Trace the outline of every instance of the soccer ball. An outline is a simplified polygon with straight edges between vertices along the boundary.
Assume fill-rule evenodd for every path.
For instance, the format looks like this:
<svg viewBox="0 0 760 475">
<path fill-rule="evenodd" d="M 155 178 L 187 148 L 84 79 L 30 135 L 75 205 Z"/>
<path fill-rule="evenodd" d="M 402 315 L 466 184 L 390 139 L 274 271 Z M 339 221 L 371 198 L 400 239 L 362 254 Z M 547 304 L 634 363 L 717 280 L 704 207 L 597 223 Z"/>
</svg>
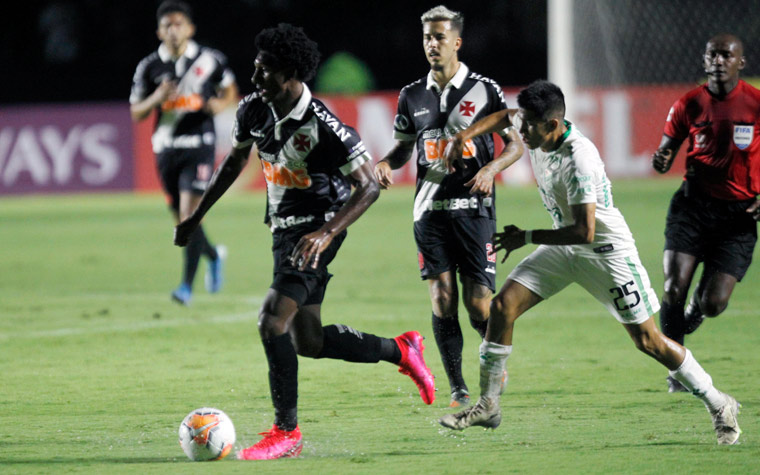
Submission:
<svg viewBox="0 0 760 475">
<path fill-rule="evenodd" d="M 184 419 L 179 428 L 179 443 L 186 455 L 193 461 L 221 460 L 232 450 L 236 440 L 235 430 L 231 419 L 221 410 L 204 406 L 191 412 Z"/>
</svg>

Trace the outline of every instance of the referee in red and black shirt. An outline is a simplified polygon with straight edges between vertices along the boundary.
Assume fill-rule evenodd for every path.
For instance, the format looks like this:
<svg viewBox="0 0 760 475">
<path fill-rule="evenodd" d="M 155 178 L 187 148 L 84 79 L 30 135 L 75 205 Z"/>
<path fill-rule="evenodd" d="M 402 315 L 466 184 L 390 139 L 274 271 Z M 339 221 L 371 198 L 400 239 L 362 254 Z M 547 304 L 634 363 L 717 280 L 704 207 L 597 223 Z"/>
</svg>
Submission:
<svg viewBox="0 0 760 475">
<path fill-rule="evenodd" d="M 760 143 L 760 91 L 738 78 L 745 65 L 742 41 L 735 36 L 723 33 L 713 37 L 707 43 L 703 63 L 708 79 L 707 83 L 690 91 L 677 101 L 671 109 L 667 119 L 662 140 L 653 157 L 653 167 L 660 173 L 666 172 L 684 140 L 688 139 L 685 180 L 672 199 L 668 213 L 665 233 L 666 239 L 663 264 L 665 276 L 664 292 L 660 319 L 663 332 L 670 338 L 683 344 L 685 335 L 694 332 L 706 316 L 714 317 L 724 311 L 736 283 L 742 279 L 750 264 L 757 238 L 756 222 L 760 216 Z M 692 278 L 699 263 L 703 263 L 703 273 L 688 305 L 684 308 Z M 670 392 L 686 391 L 677 381 L 668 378 Z"/>
</svg>

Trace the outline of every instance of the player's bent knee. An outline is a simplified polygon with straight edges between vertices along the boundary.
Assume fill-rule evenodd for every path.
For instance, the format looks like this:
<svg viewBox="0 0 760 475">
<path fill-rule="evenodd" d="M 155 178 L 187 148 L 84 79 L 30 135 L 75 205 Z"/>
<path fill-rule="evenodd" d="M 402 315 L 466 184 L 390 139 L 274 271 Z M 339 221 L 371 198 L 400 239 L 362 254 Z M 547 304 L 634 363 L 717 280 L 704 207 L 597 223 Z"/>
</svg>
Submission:
<svg viewBox="0 0 760 475">
<path fill-rule="evenodd" d="M 442 294 L 438 294 L 431 297 L 435 315 L 442 318 L 452 318 L 457 315 L 457 305 L 450 295 Z"/>
<path fill-rule="evenodd" d="M 516 307 L 508 302 L 506 298 L 502 295 L 498 295 L 491 301 L 490 312 L 490 318 L 499 318 L 510 324 L 514 322 L 519 315 Z"/>
<path fill-rule="evenodd" d="M 703 298 L 700 302 L 700 309 L 704 315 L 709 317 L 713 317 L 717 316 L 722 313 L 726 309 L 728 304 L 728 300 L 724 299 Z"/>
<path fill-rule="evenodd" d="M 680 302 L 684 302 L 686 295 L 686 289 L 674 283 L 670 283 L 666 282 L 664 289 L 663 296 L 663 300 L 669 304 L 674 305 Z"/>
<path fill-rule="evenodd" d="M 275 315 L 263 311 L 259 313 L 258 326 L 259 332 L 262 338 L 270 338 L 284 334 L 287 331 L 285 322 L 280 319 Z"/>
<path fill-rule="evenodd" d="M 483 321 L 487 319 L 490 313 L 491 302 L 486 299 L 476 299 L 469 301 L 465 301 L 465 307 L 471 320 L 479 321 Z"/>
</svg>

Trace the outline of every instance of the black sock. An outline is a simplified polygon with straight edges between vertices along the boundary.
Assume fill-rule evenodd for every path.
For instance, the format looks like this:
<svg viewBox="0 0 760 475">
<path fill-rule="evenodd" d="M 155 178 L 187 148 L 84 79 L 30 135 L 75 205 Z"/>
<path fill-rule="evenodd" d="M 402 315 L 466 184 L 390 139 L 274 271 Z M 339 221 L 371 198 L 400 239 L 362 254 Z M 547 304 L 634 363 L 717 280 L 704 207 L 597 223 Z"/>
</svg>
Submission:
<svg viewBox="0 0 760 475">
<path fill-rule="evenodd" d="M 480 321 L 470 318 L 470 323 L 472 327 L 476 330 L 482 339 L 486 338 L 485 337 L 488 324 L 488 319 Z"/>
<path fill-rule="evenodd" d="M 202 255 L 206 256 L 209 260 L 215 260 L 219 257 L 215 247 L 211 243 L 208 239 L 202 226 L 203 225 L 199 225 L 193 238 L 200 240 L 199 241 L 202 246 L 201 251 Z"/>
<path fill-rule="evenodd" d="M 275 425 L 284 431 L 292 431 L 297 427 L 298 367 L 297 355 L 294 348 L 289 333 L 262 340 L 269 367 L 269 375 L 270 391 L 275 413 Z"/>
<path fill-rule="evenodd" d="M 452 391 L 459 389 L 468 390 L 463 378 L 461 365 L 462 359 L 463 337 L 457 315 L 450 318 L 440 318 L 433 314 L 432 319 L 433 330 L 442 360 L 443 365 L 449 380 L 449 383 Z"/>
<path fill-rule="evenodd" d="M 204 248 L 205 236 L 201 227 L 199 226 L 193 234 L 184 250 L 183 283 L 192 286 L 197 270 L 200 258 Z"/>
<path fill-rule="evenodd" d="M 660 318 L 660 324 L 662 332 L 669 338 L 683 345 L 684 341 L 685 327 L 684 309 L 682 305 L 671 305 L 664 301 L 661 303 Z"/>
<path fill-rule="evenodd" d="M 315 358 L 322 358 L 339 359 L 350 362 L 369 363 L 376 363 L 380 361 L 386 361 L 396 364 L 401 360 L 401 352 L 394 340 L 377 336 L 359 331 L 347 326 L 338 324 L 323 327 L 324 338 L 322 352 Z"/>
</svg>

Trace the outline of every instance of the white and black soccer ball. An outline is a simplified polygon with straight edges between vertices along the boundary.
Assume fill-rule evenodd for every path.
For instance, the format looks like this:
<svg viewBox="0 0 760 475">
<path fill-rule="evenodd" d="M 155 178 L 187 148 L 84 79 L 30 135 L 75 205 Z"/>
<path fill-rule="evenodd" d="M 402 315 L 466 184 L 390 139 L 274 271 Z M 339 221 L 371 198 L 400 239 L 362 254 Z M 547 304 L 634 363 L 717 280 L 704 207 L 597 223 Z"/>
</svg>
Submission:
<svg viewBox="0 0 760 475">
<path fill-rule="evenodd" d="M 224 412 L 218 409 L 207 407 L 203 407 L 190 412 L 183 420 L 179 428 L 179 443 L 186 455 L 193 461 L 221 460 L 230 453 L 236 441 L 235 429 L 231 420 Z"/>
</svg>

